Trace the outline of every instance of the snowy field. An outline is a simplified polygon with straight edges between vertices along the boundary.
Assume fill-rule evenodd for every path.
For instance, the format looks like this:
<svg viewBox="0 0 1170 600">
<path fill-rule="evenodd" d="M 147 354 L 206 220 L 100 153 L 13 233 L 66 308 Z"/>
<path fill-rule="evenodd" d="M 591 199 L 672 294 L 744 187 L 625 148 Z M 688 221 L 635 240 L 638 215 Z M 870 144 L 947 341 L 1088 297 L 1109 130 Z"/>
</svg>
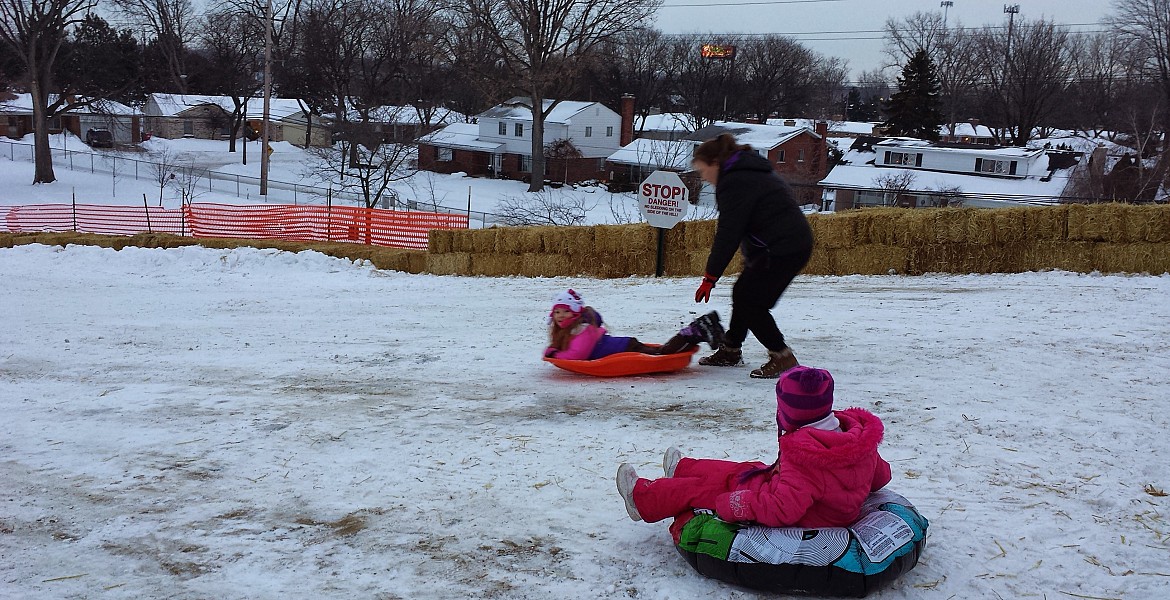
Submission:
<svg viewBox="0 0 1170 600">
<path fill-rule="evenodd" d="M 539 361 L 549 297 L 571 285 L 610 320 L 614 332 L 660 342 L 695 314 L 692 279 L 498 279 L 406 275 L 316 254 L 257 250 L 56 248 L 36 245 L 1 250 L 0 412 L 0 599 L 487 598 L 764 598 L 696 575 L 672 547 L 666 525 L 629 521 L 612 483 L 618 463 L 630 460 L 643 475 L 660 476 L 661 452 L 674 443 L 695 456 L 772 460 L 775 446 L 773 383 L 748 379 L 748 369 L 691 368 L 675 375 L 599 381 L 561 372 Z M 1170 489 L 1170 326 L 1170 276 L 1093 276 L 1051 272 L 1013 275 L 894 277 L 800 277 L 775 311 L 801 361 L 830 369 L 837 379 L 838 405 L 870 408 L 888 424 L 882 452 L 895 468 L 890 488 L 910 498 L 931 523 L 928 547 L 919 566 L 874 599 L 1091 598 L 1158 599 L 1170 597 L 1170 499 L 1158 492 Z M 711 307 L 727 310 L 729 286 L 718 286 Z M 747 358 L 762 363 L 763 349 L 749 341 Z"/>
</svg>

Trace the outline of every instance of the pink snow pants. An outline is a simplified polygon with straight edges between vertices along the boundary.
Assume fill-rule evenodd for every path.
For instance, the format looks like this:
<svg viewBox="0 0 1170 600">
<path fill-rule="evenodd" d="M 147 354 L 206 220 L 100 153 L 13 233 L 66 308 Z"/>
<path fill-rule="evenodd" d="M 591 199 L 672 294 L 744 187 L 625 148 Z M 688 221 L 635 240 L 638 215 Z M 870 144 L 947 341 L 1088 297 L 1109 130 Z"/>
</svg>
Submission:
<svg viewBox="0 0 1170 600">
<path fill-rule="evenodd" d="M 673 477 L 651 480 L 638 478 L 633 490 L 633 500 L 644 522 L 651 523 L 688 513 L 693 509 L 715 510 L 717 496 L 746 486 L 739 481 L 742 474 L 750 470 L 767 467 L 763 462 L 736 462 L 711 459 L 681 458 Z"/>
</svg>

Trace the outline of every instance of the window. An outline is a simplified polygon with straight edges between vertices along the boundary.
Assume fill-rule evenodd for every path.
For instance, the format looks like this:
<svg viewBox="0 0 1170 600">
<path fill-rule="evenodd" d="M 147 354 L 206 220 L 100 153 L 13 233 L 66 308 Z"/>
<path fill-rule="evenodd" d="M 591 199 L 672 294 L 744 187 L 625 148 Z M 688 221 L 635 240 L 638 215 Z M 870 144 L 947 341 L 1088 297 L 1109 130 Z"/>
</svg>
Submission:
<svg viewBox="0 0 1170 600">
<path fill-rule="evenodd" d="M 975 160 L 975 172 L 980 173 L 1007 175 L 1017 175 L 1017 161 L 1008 161 L 977 158 Z"/>
<path fill-rule="evenodd" d="M 449 162 L 453 160 L 453 149 L 440 147 L 441 148 L 437 148 L 438 152 L 438 160 L 444 162 Z"/>
<path fill-rule="evenodd" d="M 611 125 L 606 128 L 606 136 L 609 137 L 613 137 L 614 129 Z"/>
<path fill-rule="evenodd" d="M 784 163 L 785 161 L 785 150 L 782 149 L 778 151 L 777 163 Z"/>
<path fill-rule="evenodd" d="M 183 136 L 194 136 L 194 122 L 188 118 L 183 121 Z"/>
<path fill-rule="evenodd" d="M 502 136 L 507 136 L 507 124 L 501 120 L 498 125 L 498 134 Z"/>
<path fill-rule="evenodd" d="M 590 126 L 586 126 L 585 129 L 585 137 L 592 137 L 592 127 Z"/>
<path fill-rule="evenodd" d="M 524 127 L 523 123 L 516 123 L 514 126 L 514 137 L 523 137 Z"/>
<path fill-rule="evenodd" d="M 912 153 L 894 152 L 886 151 L 884 155 L 885 159 L 884 164 L 891 165 L 901 165 L 922 167 L 922 155 L 917 153 Z"/>
<path fill-rule="evenodd" d="M 531 172 L 532 168 L 532 157 L 529 155 L 519 155 L 519 172 Z"/>
<path fill-rule="evenodd" d="M 799 149 L 798 152 L 798 159 L 797 157 L 798 162 L 804 162 L 805 158 L 805 149 Z"/>
</svg>

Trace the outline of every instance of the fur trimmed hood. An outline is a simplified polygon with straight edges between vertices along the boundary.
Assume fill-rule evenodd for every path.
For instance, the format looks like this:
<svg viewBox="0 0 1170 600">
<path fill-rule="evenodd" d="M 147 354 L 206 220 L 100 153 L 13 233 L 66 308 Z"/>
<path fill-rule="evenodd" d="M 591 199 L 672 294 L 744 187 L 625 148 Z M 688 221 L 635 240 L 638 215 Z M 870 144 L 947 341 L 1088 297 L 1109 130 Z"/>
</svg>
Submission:
<svg viewBox="0 0 1170 600">
<path fill-rule="evenodd" d="M 884 436 L 884 425 L 878 417 L 863 408 L 851 408 L 834 412 L 840 423 L 841 431 L 825 431 L 805 427 L 780 437 L 779 443 L 782 459 L 820 468 L 837 468 L 850 465 L 874 453 Z"/>
</svg>

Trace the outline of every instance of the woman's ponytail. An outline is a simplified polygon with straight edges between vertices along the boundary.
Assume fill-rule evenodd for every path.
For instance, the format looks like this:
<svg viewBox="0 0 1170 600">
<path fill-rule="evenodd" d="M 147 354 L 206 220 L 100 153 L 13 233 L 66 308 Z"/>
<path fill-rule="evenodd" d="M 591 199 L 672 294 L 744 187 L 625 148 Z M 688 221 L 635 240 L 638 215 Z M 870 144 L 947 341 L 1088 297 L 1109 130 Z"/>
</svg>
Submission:
<svg viewBox="0 0 1170 600">
<path fill-rule="evenodd" d="M 695 160 L 701 160 L 707 163 L 721 165 L 737 152 L 743 150 L 751 150 L 750 146 L 739 145 L 733 135 L 729 133 L 722 133 L 718 137 L 707 140 L 695 148 L 693 156 Z"/>
</svg>

